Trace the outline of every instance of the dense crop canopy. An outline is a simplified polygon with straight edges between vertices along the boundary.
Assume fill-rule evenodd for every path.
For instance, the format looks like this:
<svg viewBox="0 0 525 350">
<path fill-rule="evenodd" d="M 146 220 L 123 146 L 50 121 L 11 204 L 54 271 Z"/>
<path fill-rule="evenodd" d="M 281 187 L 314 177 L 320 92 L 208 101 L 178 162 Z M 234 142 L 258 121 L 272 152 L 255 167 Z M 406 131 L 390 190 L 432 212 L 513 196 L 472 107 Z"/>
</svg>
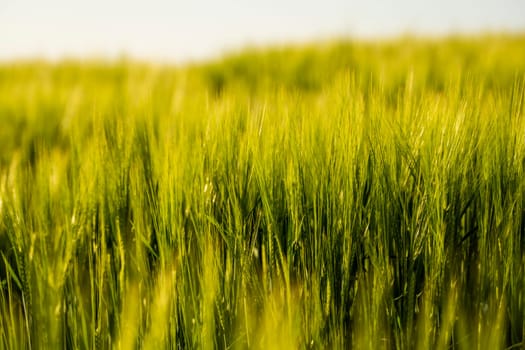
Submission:
<svg viewBox="0 0 525 350">
<path fill-rule="evenodd" d="M 8 349 L 37 348 L 270 348 L 449 348 L 500 348 L 525 345 L 525 38 L 508 36 L 430 41 L 411 39 L 380 43 L 337 43 L 246 52 L 211 63 L 181 67 L 122 62 L 2 63 L 0 74 L 0 347 Z"/>
</svg>

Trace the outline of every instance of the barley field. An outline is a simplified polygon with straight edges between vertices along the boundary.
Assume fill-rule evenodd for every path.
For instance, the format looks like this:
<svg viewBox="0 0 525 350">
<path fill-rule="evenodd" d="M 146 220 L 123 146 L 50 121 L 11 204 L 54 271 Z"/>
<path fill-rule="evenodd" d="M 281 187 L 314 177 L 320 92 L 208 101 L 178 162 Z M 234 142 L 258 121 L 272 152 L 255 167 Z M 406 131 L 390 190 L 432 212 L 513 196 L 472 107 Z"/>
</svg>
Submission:
<svg viewBox="0 0 525 350">
<path fill-rule="evenodd" d="M 381 42 L 345 41 L 246 50 L 207 62 L 179 65 L 145 63 L 123 58 L 116 61 L 17 61 L 0 63 L 0 349 L 16 349 L 520 349 L 525 345 L 525 35 L 490 35 L 433 39 L 405 38 Z"/>
</svg>

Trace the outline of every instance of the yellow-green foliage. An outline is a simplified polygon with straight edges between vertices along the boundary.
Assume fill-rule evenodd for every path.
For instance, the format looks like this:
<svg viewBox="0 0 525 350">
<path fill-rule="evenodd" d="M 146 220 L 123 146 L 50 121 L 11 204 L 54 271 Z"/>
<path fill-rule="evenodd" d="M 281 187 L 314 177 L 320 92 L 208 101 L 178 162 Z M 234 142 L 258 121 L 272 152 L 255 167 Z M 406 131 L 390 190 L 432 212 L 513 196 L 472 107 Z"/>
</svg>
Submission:
<svg viewBox="0 0 525 350">
<path fill-rule="evenodd" d="M 344 42 L 246 52 L 205 64 L 176 67 L 128 62 L 4 62 L 0 68 L 0 348 L 73 348 L 77 349 L 242 348 L 491 349 L 525 346 L 525 38 L 519 35 L 435 40 L 406 39 L 383 43 Z"/>
</svg>

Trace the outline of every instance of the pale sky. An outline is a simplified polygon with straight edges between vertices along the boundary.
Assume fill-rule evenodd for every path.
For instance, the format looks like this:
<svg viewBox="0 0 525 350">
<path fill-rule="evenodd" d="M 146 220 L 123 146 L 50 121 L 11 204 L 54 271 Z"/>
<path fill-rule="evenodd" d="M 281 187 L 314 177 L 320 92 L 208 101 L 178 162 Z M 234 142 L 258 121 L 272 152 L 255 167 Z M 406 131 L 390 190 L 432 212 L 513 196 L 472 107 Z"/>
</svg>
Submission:
<svg viewBox="0 0 525 350">
<path fill-rule="evenodd" d="M 376 38 L 397 36 L 407 34 L 436 36 L 454 33 L 501 32 L 525 32 L 525 0 L 347 0 L 326 0 L 320 1 L 302 0 L 198 0 L 194 1 L 166 0 L 135 1 L 131 0 L 0 0 L 0 61 L 21 58 L 35 58 L 58 59 L 65 57 L 93 57 L 114 58 L 123 54 L 140 59 L 168 60 L 177 62 L 214 56 L 249 45 L 281 44 L 343 37 Z"/>
</svg>

